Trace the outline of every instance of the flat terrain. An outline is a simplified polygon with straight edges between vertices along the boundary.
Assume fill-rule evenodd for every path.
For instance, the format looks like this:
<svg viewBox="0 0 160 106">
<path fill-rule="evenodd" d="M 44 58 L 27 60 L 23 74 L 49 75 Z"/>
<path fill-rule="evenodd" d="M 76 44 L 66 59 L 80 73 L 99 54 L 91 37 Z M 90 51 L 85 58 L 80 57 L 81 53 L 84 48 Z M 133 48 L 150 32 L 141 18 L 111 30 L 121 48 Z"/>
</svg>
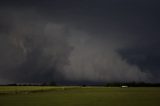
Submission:
<svg viewBox="0 0 160 106">
<path fill-rule="evenodd" d="M 9 87 L 5 86 L 7 87 L 0 87 L 0 106 L 160 106 L 160 88 L 156 88 L 150 87 L 146 88 L 140 87 L 135 88 L 129 87 L 130 88 L 110 87 L 60 87 L 39 87 L 29 86 Z"/>
</svg>

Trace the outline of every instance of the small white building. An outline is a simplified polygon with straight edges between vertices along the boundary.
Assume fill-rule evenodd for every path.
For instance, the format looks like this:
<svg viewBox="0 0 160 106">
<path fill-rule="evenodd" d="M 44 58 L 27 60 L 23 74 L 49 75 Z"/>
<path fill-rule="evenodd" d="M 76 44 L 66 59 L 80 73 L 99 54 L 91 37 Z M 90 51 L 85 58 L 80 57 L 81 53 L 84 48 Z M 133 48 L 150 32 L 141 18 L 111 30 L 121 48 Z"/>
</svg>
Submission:
<svg viewBox="0 0 160 106">
<path fill-rule="evenodd" d="M 122 85 L 121 88 L 128 88 L 128 86 L 124 85 Z"/>
</svg>

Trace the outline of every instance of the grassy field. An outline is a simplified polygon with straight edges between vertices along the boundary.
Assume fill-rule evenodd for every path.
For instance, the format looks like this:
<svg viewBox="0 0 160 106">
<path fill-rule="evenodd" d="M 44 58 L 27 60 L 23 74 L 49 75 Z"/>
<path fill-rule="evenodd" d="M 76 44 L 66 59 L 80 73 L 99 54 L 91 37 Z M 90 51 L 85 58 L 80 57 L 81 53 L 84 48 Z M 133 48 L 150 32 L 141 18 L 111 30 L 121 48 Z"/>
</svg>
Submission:
<svg viewBox="0 0 160 106">
<path fill-rule="evenodd" d="M 25 94 L 37 92 L 41 92 L 52 91 L 62 90 L 66 89 L 77 88 L 73 86 L 69 87 L 66 87 L 62 86 L 64 87 L 59 87 L 45 86 L 1 86 L 0 89 L 0 95 L 11 94 Z"/>
<path fill-rule="evenodd" d="M 21 86 L 23 87 L 0 87 L 0 106 L 160 106 L 160 88 L 151 88 L 153 87 L 147 88 L 143 87 L 139 88 L 118 88 L 110 87 L 112 88 L 106 87 L 36 87 L 30 86 L 32 87 L 24 86 L 26 87 Z M 39 91 L 37 92 L 31 92 L 33 91 Z M 3 91 L 4 92 L 6 93 L 4 95 Z M 17 92 L 18 93 L 13 93 L 13 92 Z"/>
</svg>

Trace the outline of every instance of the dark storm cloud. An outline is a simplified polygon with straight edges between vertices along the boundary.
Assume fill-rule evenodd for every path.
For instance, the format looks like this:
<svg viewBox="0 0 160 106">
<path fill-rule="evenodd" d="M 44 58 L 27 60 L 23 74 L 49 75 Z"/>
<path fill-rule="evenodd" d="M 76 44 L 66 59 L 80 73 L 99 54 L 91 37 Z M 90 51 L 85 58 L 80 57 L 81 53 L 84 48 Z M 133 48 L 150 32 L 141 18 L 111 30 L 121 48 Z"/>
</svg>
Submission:
<svg viewBox="0 0 160 106">
<path fill-rule="evenodd" d="M 32 11 L 27 9 L 25 10 L 13 9 L 9 9 L 3 8 L 3 10 L 1 10 L 1 14 L 3 14 L 3 16 L 1 16 L 1 26 L 3 29 L 3 31 L 1 31 L 1 47 L 0 45 L 1 52 L 1 56 L 0 54 L 1 59 L 0 64 L 1 62 L 1 72 L 0 70 L 1 79 L 7 79 L 7 81 L 14 82 L 45 82 L 55 80 L 62 76 L 61 75 L 58 71 L 63 69 L 63 65 L 67 64 L 68 63 L 67 59 L 70 51 L 71 51 L 71 47 L 68 45 L 67 38 L 68 34 L 65 25 L 53 23 L 49 21 L 45 18 L 40 15 L 37 11 L 32 10 Z"/>
<path fill-rule="evenodd" d="M 1 62 L 0 60 L 1 68 L 0 75 L 1 82 L 9 81 L 18 82 L 35 82 L 55 80 L 58 81 L 62 80 L 66 81 L 69 80 L 73 82 L 80 81 L 102 82 L 113 81 L 147 81 L 160 82 L 159 75 L 160 48 L 159 50 L 160 40 L 159 33 L 160 23 L 159 6 L 160 2 L 156 0 L 88 0 L 42 0 L 36 1 L 6 0 L 4 1 L 0 1 L 0 21 L 1 53 Z"/>
</svg>

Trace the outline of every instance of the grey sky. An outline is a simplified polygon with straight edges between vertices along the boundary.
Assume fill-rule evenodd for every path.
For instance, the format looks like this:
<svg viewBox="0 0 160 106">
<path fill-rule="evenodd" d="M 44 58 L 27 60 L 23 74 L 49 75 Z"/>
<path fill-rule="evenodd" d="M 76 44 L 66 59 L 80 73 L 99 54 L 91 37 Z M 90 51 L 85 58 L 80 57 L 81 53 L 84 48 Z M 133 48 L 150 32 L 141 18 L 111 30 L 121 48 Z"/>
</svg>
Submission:
<svg viewBox="0 0 160 106">
<path fill-rule="evenodd" d="M 160 39 L 160 17 L 159 12 L 160 8 L 159 6 L 160 2 L 157 0 L 45 0 L 33 1 L 6 0 L 4 1 L 0 1 L 0 51 L 0 83 L 21 82 L 46 82 L 54 80 L 59 83 L 74 82 L 90 82 L 133 81 L 160 82 Z"/>
</svg>

